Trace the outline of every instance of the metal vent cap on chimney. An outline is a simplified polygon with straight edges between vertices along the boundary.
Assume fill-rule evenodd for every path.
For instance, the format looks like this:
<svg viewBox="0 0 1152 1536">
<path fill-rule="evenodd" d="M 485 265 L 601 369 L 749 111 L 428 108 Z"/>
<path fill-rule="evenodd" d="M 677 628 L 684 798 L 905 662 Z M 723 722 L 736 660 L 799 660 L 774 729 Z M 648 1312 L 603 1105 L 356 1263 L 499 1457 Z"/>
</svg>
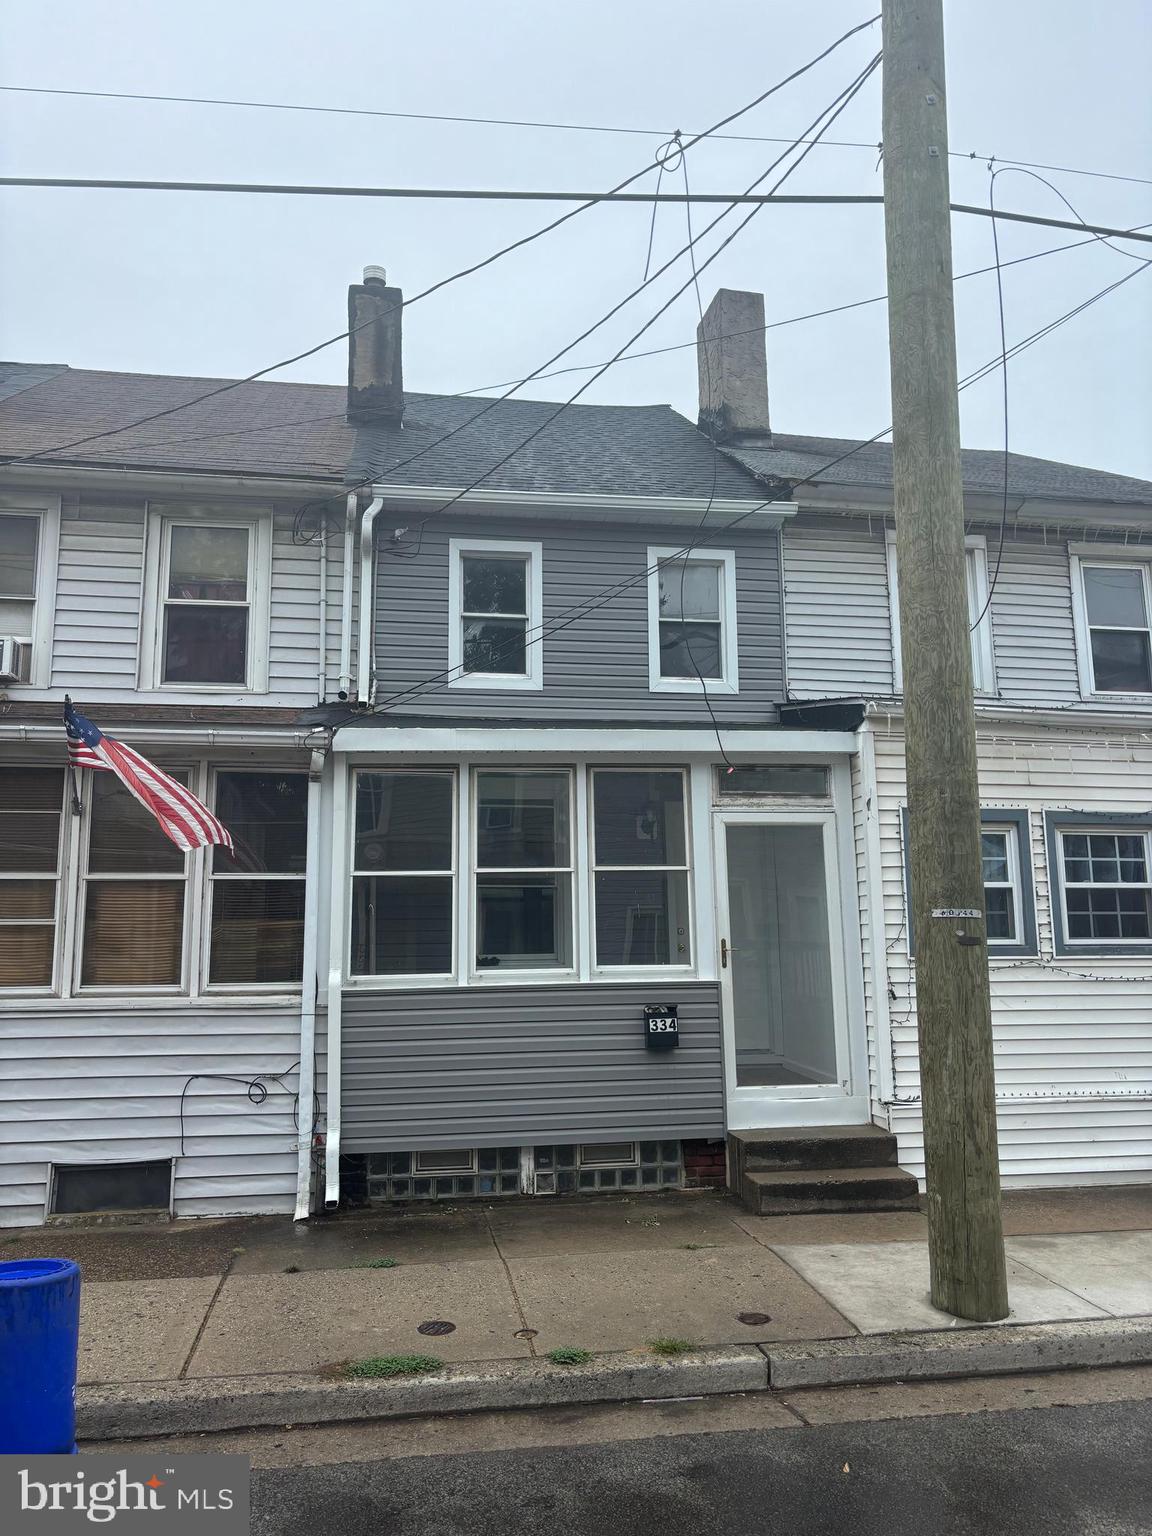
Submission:
<svg viewBox="0 0 1152 1536">
<path fill-rule="evenodd" d="M 387 275 L 386 270 L 383 266 L 375 265 L 366 265 L 363 270 L 363 281 L 366 283 L 370 281 L 377 281 L 386 285 L 387 281 Z"/>
</svg>

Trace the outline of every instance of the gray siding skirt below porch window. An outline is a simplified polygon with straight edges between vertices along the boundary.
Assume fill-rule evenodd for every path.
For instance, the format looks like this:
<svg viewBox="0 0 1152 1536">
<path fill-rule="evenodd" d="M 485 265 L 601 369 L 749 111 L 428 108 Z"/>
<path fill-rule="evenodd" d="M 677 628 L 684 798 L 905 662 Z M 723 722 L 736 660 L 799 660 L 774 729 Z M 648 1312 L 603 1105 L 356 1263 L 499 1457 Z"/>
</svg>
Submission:
<svg viewBox="0 0 1152 1536">
<path fill-rule="evenodd" d="M 342 1047 L 342 1150 L 348 1152 L 716 1137 L 724 1134 L 724 1092 L 718 983 L 657 981 L 405 991 L 344 993 Z M 645 1045 L 643 1007 L 652 1003 L 679 1005 L 681 1044 L 675 1049 L 658 1050 Z"/>
</svg>

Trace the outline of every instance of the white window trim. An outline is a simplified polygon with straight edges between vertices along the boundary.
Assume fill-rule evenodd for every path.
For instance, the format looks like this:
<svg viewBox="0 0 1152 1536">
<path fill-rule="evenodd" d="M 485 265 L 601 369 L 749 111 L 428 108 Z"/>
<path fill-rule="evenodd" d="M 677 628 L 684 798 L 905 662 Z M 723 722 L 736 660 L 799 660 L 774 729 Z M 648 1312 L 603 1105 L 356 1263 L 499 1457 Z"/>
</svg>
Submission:
<svg viewBox="0 0 1152 1536">
<path fill-rule="evenodd" d="M 717 566 L 719 573 L 722 677 L 703 681 L 699 678 L 665 678 L 660 673 L 660 613 L 659 568 L 663 563 L 677 559 L 684 551 L 682 547 L 649 547 L 647 551 L 649 691 L 680 694 L 737 694 L 739 690 L 738 649 L 738 624 L 735 551 L 709 549 L 703 552 L 693 551 L 687 559 Z"/>
<path fill-rule="evenodd" d="M 970 626 L 975 613 L 981 614 L 978 625 L 970 634 L 974 693 L 993 696 L 997 690 L 987 559 L 987 540 L 984 534 L 970 534 L 965 536 L 965 586 L 968 602 L 968 621 Z M 902 658 L 895 529 L 889 528 L 885 530 L 887 575 L 893 663 L 893 694 L 903 694 Z"/>
<path fill-rule="evenodd" d="M 1128 693 L 1112 690 L 1098 690 L 1095 685 L 1090 632 L 1082 570 L 1083 565 L 1126 565 L 1140 570 L 1143 577 L 1146 611 L 1152 625 L 1152 549 L 1114 544 L 1070 544 L 1069 550 L 1071 593 L 1077 664 L 1081 696 L 1085 700 L 1133 701 L 1146 704 L 1151 695 L 1148 691 Z"/>
<path fill-rule="evenodd" d="M 580 851 L 576 841 L 577 824 L 575 782 L 579 769 L 563 764 L 553 766 L 522 764 L 500 765 L 494 764 L 474 764 L 468 771 L 469 828 L 466 903 L 469 925 L 469 945 L 465 970 L 467 985 L 492 985 L 510 980 L 544 982 L 577 978 L 580 951 L 580 915 L 576 886 Z M 478 800 L 479 776 L 485 772 L 505 772 L 512 775 L 541 774 L 565 774 L 568 782 L 569 834 L 569 865 L 535 869 L 521 868 L 478 869 Z M 477 966 L 479 909 L 476 893 L 480 874 L 517 874 L 529 879 L 532 874 L 567 874 L 569 879 L 570 963 L 565 966 L 527 966 L 482 968 Z"/>
<path fill-rule="evenodd" d="M 1008 888 L 1011 892 L 1013 918 L 1015 933 L 1010 939 L 987 937 L 987 943 L 990 950 L 996 949 L 1004 951 L 1018 950 L 1024 945 L 1022 875 L 1020 863 L 1019 830 L 1014 823 L 981 822 L 980 835 L 992 833 L 1005 838 L 1008 875 L 1008 882 L 983 882 L 983 890 Z"/>
<path fill-rule="evenodd" d="M 51 685 L 60 527 L 60 497 L 29 498 L 16 495 L 2 495 L 0 499 L 0 513 L 36 517 L 39 522 L 33 608 L 30 675 L 28 681 L 4 684 L 5 691 L 17 688 L 46 688 Z M 3 621 L 4 603 L 0 601 L 0 633 L 8 634 Z"/>
<path fill-rule="evenodd" d="M 476 690 L 540 691 L 543 686 L 542 579 L 542 544 L 538 542 L 453 537 L 449 541 L 449 687 Z M 526 643 L 526 674 L 463 673 L 462 602 L 462 556 L 513 555 L 527 557 L 527 568 L 525 587 L 527 606 Z"/>
<path fill-rule="evenodd" d="M 1114 939 L 1098 938 L 1071 938 L 1066 894 L 1071 884 L 1071 889 L 1123 889 L 1121 882 L 1069 882 L 1066 877 L 1065 838 L 1069 836 L 1140 836 L 1144 841 L 1145 872 L 1152 881 L 1152 828 L 1137 825 L 1119 826 L 1103 823 L 1096 825 L 1091 824 L 1061 825 L 1056 821 L 1055 832 L 1058 866 L 1057 872 L 1063 927 L 1062 943 L 1066 951 L 1074 952 L 1079 949 L 1095 952 L 1112 949 L 1129 954 L 1148 948 L 1150 940 L 1122 936 Z M 1138 885 L 1130 884 L 1129 889 L 1144 891 L 1149 888 L 1146 882 Z"/>
<path fill-rule="evenodd" d="M 220 506 L 166 504 L 149 505 L 140 634 L 138 683 L 141 690 L 197 694 L 267 693 L 269 664 L 272 545 L 272 508 L 245 508 L 232 514 Z M 247 674 L 244 683 L 176 683 L 163 681 L 165 588 L 170 532 L 172 525 L 243 528 L 249 531 L 249 564 Z"/>
</svg>

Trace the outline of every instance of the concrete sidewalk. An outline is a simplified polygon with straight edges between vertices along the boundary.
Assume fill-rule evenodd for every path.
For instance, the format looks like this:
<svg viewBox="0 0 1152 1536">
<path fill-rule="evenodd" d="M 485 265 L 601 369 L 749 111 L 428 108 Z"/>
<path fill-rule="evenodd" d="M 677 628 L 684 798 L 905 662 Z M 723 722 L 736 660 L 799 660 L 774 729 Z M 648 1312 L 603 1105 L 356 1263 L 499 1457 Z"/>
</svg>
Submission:
<svg viewBox="0 0 1152 1536">
<path fill-rule="evenodd" d="M 296 1229 L 286 1218 L 243 1218 L 114 1230 L 37 1229 L 0 1237 L 0 1257 L 52 1254 L 76 1258 L 85 1272 L 80 1378 L 83 1384 L 218 1383 L 273 1375 L 334 1378 L 342 1362 L 373 1356 L 421 1353 L 460 1368 L 535 1361 L 561 1346 L 654 1361 L 649 1341 L 669 1338 L 746 1363 L 750 1346 L 800 1344 L 969 1326 L 933 1309 L 927 1299 L 926 1226 L 920 1214 L 775 1218 L 751 1216 L 727 1196 L 705 1194 L 481 1205 L 348 1214 Z M 1122 1188 L 1006 1195 L 1013 1325 L 1106 1320 L 1152 1313 L 1152 1188 Z M 840 1359 L 866 1358 L 852 1347 Z"/>
</svg>

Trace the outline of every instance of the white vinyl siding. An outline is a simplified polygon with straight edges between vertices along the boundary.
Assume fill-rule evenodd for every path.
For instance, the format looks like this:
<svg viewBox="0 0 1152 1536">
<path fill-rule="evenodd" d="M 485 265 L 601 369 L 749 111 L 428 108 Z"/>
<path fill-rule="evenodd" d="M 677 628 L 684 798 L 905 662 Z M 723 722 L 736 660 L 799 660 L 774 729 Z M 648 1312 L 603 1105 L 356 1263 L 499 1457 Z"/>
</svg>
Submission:
<svg viewBox="0 0 1152 1536">
<path fill-rule="evenodd" d="M 1044 811 L 1131 812 L 1146 804 L 1152 775 L 1152 744 L 1133 734 L 1115 742 L 1069 727 L 1049 731 L 1022 723 L 1018 729 L 983 727 L 979 744 L 982 806 L 1027 809 L 1040 955 L 1036 959 L 990 955 L 1002 1177 L 1007 1185 L 1104 1183 L 1152 1179 L 1152 967 L 1147 956 L 1114 957 L 1055 955 Z M 890 1017 L 890 1043 L 894 1088 L 890 1109 L 892 1127 L 900 1136 L 901 1163 L 922 1173 L 914 969 L 909 965 L 900 807 L 906 797 L 902 738 L 897 725 L 875 729 Z"/>
<path fill-rule="evenodd" d="M 295 1069 L 285 1079 L 286 1092 L 269 1080 L 267 1099 L 257 1106 L 249 1100 L 243 1083 L 215 1082 L 199 1074 L 225 1074 L 249 1080 L 291 1068 L 299 1055 L 299 1011 L 248 1006 L 238 1009 L 63 1007 L 20 1012 L 15 1004 L 0 1021 L 0 1226 L 36 1225 L 43 1220 L 49 1164 L 90 1164 L 175 1158 L 175 1215 L 185 1216 L 291 1212 L 294 1208 L 297 1134 L 294 1123 Z M 180 1153 L 180 1097 L 184 1093 L 184 1154 Z"/>
<path fill-rule="evenodd" d="M 899 691 L 890 626 L 883 518 L 807 512 L 783 530 L 788 689 L 793 698 L 891 697 Z M 1082 691 L 1073 608 L 1073 581 L 1068 528 L 1048 530 L 1009 524 L 990 609 L 995 645 L 995 686 L 999 700 L 1035 708 L 1075 707 L 1095 713 L 1131 713 L 1134 697 Z M 1133 536 L 1125 547 L 1127 561 L 1152 560 L 1152 536 Z M 997 562 L 998 528 L 984 528 L 989 580 Z M 1071 544 L 1071 550 L 1097 560 L 1110 546 Z M 1145 695 L 1140 704 L 1148 708 L 1152 701 Z"/>
<path fill-rule="evenodd" d="M 64 497 L 59 517 L 59 549 L 52 548 L 42 590 L 47 593 L 43 675 L 34 671 L 32 684 L 21 688 L 21 698 L 61 700 L 67 690 L 99 720 L 98 703 L 161 702 L 195 703 L 202 691 L 188 685 L 177 689 L 138 687 L 144 580 L 146 502 L 141 499 L 86 493 Z M 294 535 L 296 508 L 276 508 L 271 519 L 271 589 L 262 648 L 267 661 L 267 691 L 203 689 L 203 702 L 215 704 L 241 703 L 272 707 L 307 707 L 318 700 L 321 659 L 319 644 L 319 543 L 310 524 L 300 542 Z M 324 667 L 329 697 L 335 697 L 339 672 L 343 537 L 332 517 L 327 540 Z M 241 519 L 251 515 L 251 505 L 241 503 L 235 510 Z M 230 504 L 220 504 L 224 521 L 230 516 Z"/>
</svg>

